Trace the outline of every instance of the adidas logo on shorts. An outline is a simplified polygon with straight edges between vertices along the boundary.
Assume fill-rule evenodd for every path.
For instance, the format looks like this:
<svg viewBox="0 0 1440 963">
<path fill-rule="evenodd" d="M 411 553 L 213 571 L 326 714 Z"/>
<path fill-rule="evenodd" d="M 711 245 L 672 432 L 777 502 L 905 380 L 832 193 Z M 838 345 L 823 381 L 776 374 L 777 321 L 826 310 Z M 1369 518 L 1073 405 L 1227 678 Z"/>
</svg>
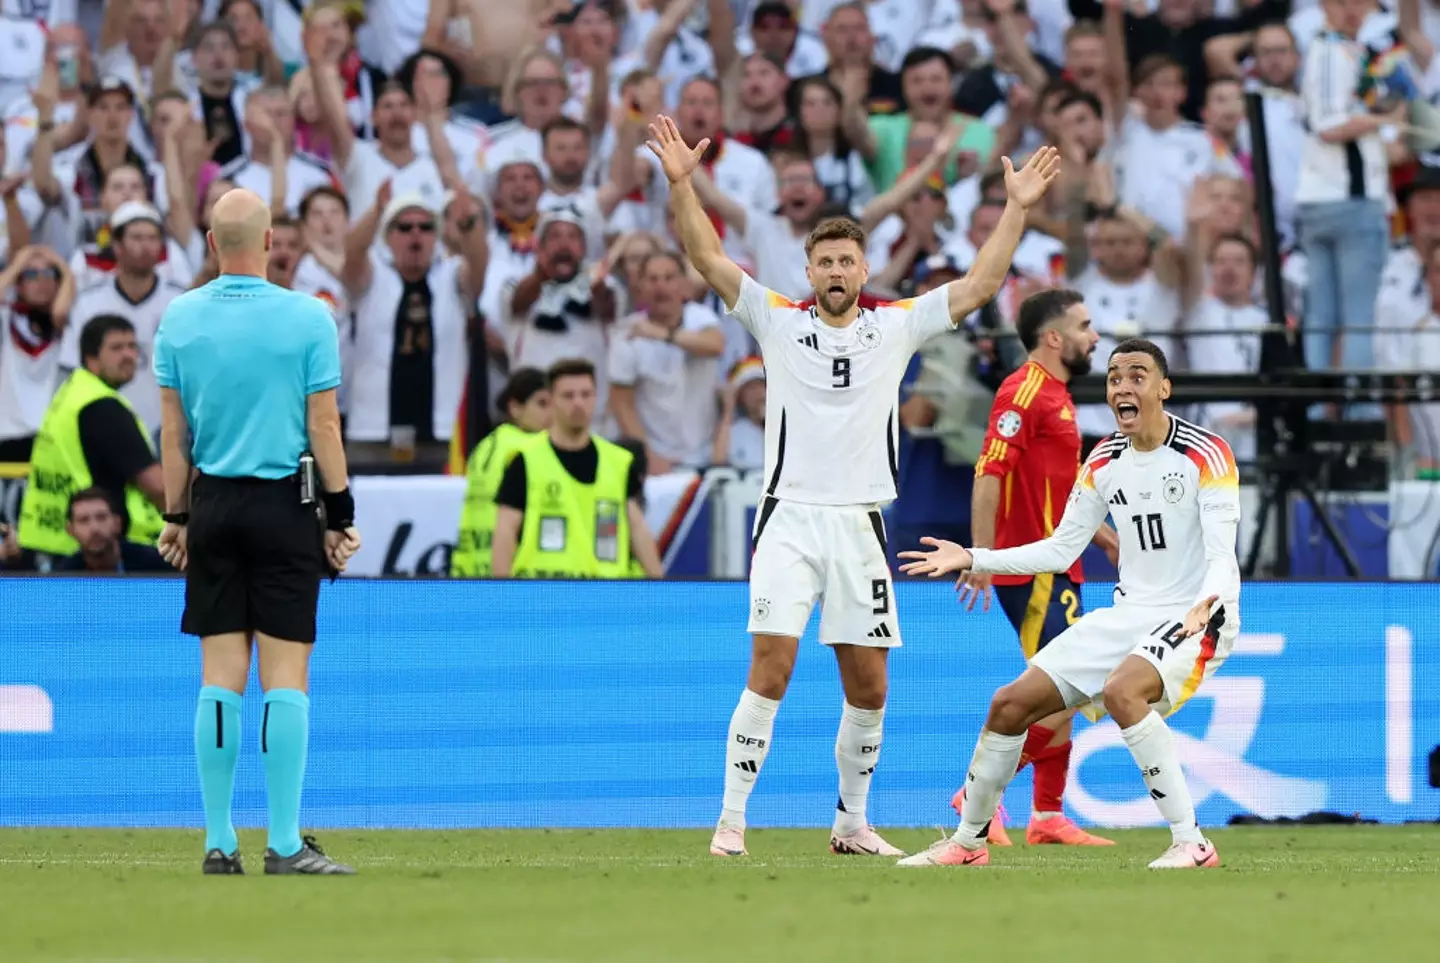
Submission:
<svg viewBox="0 0 1440 963">
<path fill-rule="evenodd" d="M 867 638 L 881 638 L 888 639 L 894 637 L 885 623 L 881 623 L 867 634 Z"/>
</svg>

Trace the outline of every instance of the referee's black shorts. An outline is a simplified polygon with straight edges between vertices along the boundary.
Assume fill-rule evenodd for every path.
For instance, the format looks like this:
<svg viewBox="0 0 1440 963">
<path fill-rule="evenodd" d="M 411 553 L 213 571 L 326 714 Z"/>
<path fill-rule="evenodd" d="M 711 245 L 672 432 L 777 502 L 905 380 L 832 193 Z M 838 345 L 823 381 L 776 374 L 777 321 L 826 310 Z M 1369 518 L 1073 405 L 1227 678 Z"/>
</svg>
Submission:
<svg viewBox="0 0 1440 963">
<path fill-rule="evenodd" d="M 203 637 L 235 632 L 258 632 L 284 640 L 314 643 L 319 587 L 324 568 L 322 542 L 314 509 L 301 504 L 296 479 L 225 478 L 201 475 L 194 481 L 187 538 L 188 562 L 182 632 Z"/>
</svg>

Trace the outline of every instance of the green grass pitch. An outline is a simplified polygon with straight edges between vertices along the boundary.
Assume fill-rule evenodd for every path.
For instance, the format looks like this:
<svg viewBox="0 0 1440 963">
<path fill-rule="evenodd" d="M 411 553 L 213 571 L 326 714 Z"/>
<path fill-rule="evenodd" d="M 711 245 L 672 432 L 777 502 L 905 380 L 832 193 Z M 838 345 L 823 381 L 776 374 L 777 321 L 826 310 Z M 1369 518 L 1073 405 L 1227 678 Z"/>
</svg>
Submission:
<svg viewBox="0 0 1440 963">
<path fill-rule="evenodd" d="M 993 850 L 991 867 L 978 870 L 900 870 L 890 861 L 828 855 L 824 831 L 750 830 L 748 859 L 721 861 L 707 855 L 708 831 L 329 832 L 320 839 L 329 852 L 362 870 L 357 878 L 265 878 L 260 833 L 242 832 L 247 878 L 206 878 L 199 874 L 201 836 L 194 831 L 0 830 L 0 960 L 463 960 L 523 963 L 574 961 L 765 963 L 898 963 L 902 961 L 1039 961 L 1263 963 L 1403 963 L 1440 960 L 1440 827 L 1222 829 L 1213 833 L 1225 864 L 1219 871 L 1152 873 L 1144 867 L 1169 841 L 1165 831 L 1124 831 L 1113 850 L 1023 846 Z M 919 849 L 937 836 L 933 831 L 895 830 L 887 837 L 902 848 Z"/>
</svg>

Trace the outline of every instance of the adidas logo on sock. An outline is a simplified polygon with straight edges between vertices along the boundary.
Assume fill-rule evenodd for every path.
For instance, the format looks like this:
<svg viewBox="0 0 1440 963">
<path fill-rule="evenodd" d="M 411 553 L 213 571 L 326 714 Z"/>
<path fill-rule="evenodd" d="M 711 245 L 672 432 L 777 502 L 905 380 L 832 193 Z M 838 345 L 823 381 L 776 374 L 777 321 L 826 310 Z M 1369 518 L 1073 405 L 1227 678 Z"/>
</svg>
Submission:
<svg viewBox="0 0 1440 963">
<path fill-rule="evenodd" d="M 758 764 L 753 760 L 742 760 L 734 764 L 737 769 L 753 774 L 758 773 Z"/>
<path fill-rule="evenodd" d="M 1152 799 L 1159 800 L 1166 798 L 1166 795 L 1157 789 L 1150 789 L 1150 795 Z"/>
<path fill-rule="evenodd" d="M 797 339 L 797 343 L 810 348 L 818 350 L 818 338 L 813 332 Z"/>
<path fill-rule="evenodd" d="M 1115 494 L 1110 499 L 1109 503 L 1113 505 L 1127 505 L 1128 502 L 1122 490 L 1117 490 Z"/>
<path fill-rule="evenodd" d="M 867 638 L 892 638 L 893 636 L 888 627 L 885 623 L 881 623 L 867 634 Z"/>
</svg>

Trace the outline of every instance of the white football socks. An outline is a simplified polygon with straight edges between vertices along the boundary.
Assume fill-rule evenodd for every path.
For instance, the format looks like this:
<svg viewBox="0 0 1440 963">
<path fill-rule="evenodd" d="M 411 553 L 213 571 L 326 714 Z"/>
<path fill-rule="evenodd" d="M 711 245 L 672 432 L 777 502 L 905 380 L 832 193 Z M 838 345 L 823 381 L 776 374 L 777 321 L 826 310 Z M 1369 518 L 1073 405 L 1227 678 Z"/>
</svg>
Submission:
<svg viewBox="0 0 1440 963">
<path fill-rule="evenodd" d="M 884 709 L 860 709 L 845 702 L 834 748 L 839 775 L 839 795 L 834 824 L 835 835 L 848 835 L 865 828 L 867 798 L 873 774 L 881 750 Z"/>
<path fill-rule="evenodd" d="M 986 831 L 998 808 L 1005 789 L 1016 774 L 1027 736 L 1025 732 L 1015 735 L 1005 735 L 982 729 L 966 778 L 961 824 L 953 836 L 954 841 L 968 849 L 977 849 L 986 844 Z"/>
<path fill-rule="evenodd" d="M 726 766 L 721 823 L 743 829 L 747 803 L 770 746 L 775 716 L 780 702 L 765 698 L 746 688 L 731 718 L 726 751 Z"/>
<path fill-rule="evenodd" d="M 1140 768 L 1144 782 L 1163 818 L 1169 823 L 1174 843 L 1202 843 L 1204 838 L 1197 825 L 1192 800 L 1176 753 L 1173 735 L 1159 714 L 1152 710 L 1138 723 L 1120 732 Z"/>
</svg>

